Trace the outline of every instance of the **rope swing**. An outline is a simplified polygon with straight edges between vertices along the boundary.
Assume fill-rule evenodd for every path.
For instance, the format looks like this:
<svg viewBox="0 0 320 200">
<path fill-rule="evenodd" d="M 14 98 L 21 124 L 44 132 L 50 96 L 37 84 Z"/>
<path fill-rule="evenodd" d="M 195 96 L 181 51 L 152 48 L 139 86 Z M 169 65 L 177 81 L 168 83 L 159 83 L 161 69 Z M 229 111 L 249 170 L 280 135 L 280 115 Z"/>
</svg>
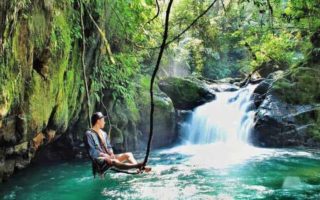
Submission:
<svg viewBox="0 0 320 200">
<path fill-rule="evenodd" d="M 169 17 L 171 8 L 173 1 L 174 0 L 170 0 L 166 12 L 165 25 L 165 29 L 163 35 L 163 40 L 160 49 L 160 53 L 159 51 L 158 57 L 155 68 L 152 75 L 150 86 L 150 94 L 151 102 L 150 121 L 150 134 L 149 136 L 147 148 L 144 161 L 143 164 L 145 166 L 147 164 L 149 155 L 150 154 L 152 138 L 153 136 L 153 120 L 154 106 L 153 91 L 153 87 L 156 75 L 159 69 L 160 64 L 163 53 L 166 46 L 166 43 L 168 35 L 169 21 Z"/>
<path fill-rule="evenodd" d="M 150 86 L 150 96 L 151 100 L 150 105 L 151 103 L 150 118 L 150 131 L 145 157 L 143 163 L 143 167 L 145 167 L 148 161 L 151 149 L 151 144 L 153 136 L 153 122 L 154 106 L 153 89 L 154 83 L 160 64 L 163 53 L 166 46 L 167 38 L 168 38 L 169 20 L 170 11 L 172 6 L 173 0 L 170 0 L 166 11 L 165 24 L 162 43 L 160 47 L 160 49 L 157 60 L 155 68 L 152 75 Z M 85 38 L 83 18 L 83 6 L 84 6 L 81 1 L 82 0 L 78 0 L 79 5 L 80 7 L 80 11 L 81 17 L 80 17 L 82 32 L 82 62 L 84 81 L 86 92 L 88 112 L 88 119 L 90 127 L 92 127 L 92 125 L 90 119 L 90 106 L 91 108 L 90 100 L 88 84 L 86 73 L 85 56 L 85 49 L 86 51 L 85 44 Z M 104 33 L 99 27 L 92 17 L 87 8 L 86 10 L 89 15 L 90 19 L 91 19 L 101 35 L 104 39 L 105 43 L 107 40 L 105 39 L 105 35 Z M 114 64 L 114 60 L 113 60 L 109 58 L 110 62 Z M 108 135 L 110 135 L 111 129 L 111 124 L 110 124 L 109 133 Z M 108 112 L 107 113 L 108 119 L 110 123 L 110 120 Z M 121 172 L 125 172 L 123 171 L 116 170 L 114 171 Z M 103 106 L 106 110 L 107 112 L 107 108 L 106 108 L 103 103 Z M 108 46 L 108 43 L 105 44 Z M 110 53 L 109 56 L 111 55 Z M 132 173 L 135 174 L 137 173 Z"/>
</svg>

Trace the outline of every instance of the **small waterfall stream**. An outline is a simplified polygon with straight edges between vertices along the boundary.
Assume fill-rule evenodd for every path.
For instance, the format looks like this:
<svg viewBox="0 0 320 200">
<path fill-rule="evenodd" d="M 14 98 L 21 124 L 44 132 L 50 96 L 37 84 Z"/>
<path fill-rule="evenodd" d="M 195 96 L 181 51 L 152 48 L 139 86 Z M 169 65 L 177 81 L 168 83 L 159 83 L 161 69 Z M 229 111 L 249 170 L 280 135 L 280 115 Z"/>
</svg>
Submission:
<svg viewBox="0 0 320 200">
<path fill-rule="evenodd" d="M 232 145 L 239 144 L 245 145 L 249 143 L 249 137 L 254 121 L 254 117 L 253 102 L 250 98 L 257 85 L 250 85 L 235 92 L 224 92 L 216 93 L 216 98 L 217 99 L 196 108 L 189 120 L 184 125 L 182 131 L 182 139 L 185 144 L 208 144 L 220 142 Z"/>
</svg>

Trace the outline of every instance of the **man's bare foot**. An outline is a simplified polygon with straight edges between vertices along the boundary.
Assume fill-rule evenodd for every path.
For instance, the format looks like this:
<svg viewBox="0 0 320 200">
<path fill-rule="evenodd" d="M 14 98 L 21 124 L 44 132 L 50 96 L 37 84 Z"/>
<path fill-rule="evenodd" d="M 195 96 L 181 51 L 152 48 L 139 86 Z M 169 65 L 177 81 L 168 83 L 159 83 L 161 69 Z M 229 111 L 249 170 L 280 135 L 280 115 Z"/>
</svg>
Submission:
<svg viewBox="0 0 320 200">
<path fill-rule="evenodd" d="M 153 169 L 151 167 L 145 166 L 143 168 L 144 172 L 148 172 L 147 173 L 151 171 Z"/>
<path fill-rule="evenodd" d="M 137 170 L 139 170 L 139 174 L 140 173 L 146 172 L 147 173 L 151 171 L 152 169 L 152 168 L 147 166 L 143 166 Z"/>
<path fill-rule="evenodd" d="M 140 162 L 141 165 L 138 170 L 139 173 L 147 172 L 147 173 L 151 171 L 153 169 L 151 167 L 145 166 L 141 163 Z"/>
</svg>

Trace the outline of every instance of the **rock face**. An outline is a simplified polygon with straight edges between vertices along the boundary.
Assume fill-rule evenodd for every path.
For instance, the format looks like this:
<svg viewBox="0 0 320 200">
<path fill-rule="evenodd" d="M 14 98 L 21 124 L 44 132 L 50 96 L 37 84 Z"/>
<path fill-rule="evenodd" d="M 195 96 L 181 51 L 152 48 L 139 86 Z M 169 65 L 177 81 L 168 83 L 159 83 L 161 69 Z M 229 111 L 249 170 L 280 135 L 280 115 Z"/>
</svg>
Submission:
<svg viewBox="0 0 320 200">
<path fill-rule="evenodd" d="M 284 147 L 299 146 L 320 147 L 320 139 L 311 132 L 316 125 L 319 105 L 311 103 L 313 102 L 309 99 L 302 104 L 289 103 L 288 97 L 294 92 L 295 88 L 292 88 L 283 93 L 278 91 L 278 90 L 274 84 L 274 80 L 278 80 L 283 75 L 283 71 L 278 71 L 269 75 L 268 79 L 261 82 L 259 84 L 256 88 L 252 97 L 257 108 L 257 112 L 255 118 L 255 124 L 252 135 L 252 143 L 255 145 L 265 147 Z M 297 96 L 300 101 L 304 99 L 297 91 Z M 308 104 L 305 102 L 311 102 Z"/>
<path fill-rule="evenodd" d="M 316 146 L 320 144 L 320 143 L 312 138 L 308 133 L 308 128 L 313 124 L 307 124 L 300 120 L 313 114 L 317 108 L 316 106 L 306 105 L 291 105 L 284 102 L 280 100 L 274 95 L 267 95 L 258 109 L 255 119 L 256 123 L 255 124 L 253 133 L 252 138 L 252 143 L 255 145 L 265 147 L 279 147 L 302 146 Z"/>
<path fill-rule="evenodd" d="M 167 146 L 170 144 L 174 143 L 177 138 L 176 123 L 175 111 L 171 99 L 167 97 L 162 95 L 163 96 L 155 96 L 154 101 L 155 106 L 154 115 L 154 122 L 153 133 L 152 148 L 157 148 Z M 141 131 L 142 135 L 141 140 L 140 147 L 144 147 L 146 146 L 150 131 L 149 132 L 150 125 L 149 121 L 150 109 L 150 104 L 145 104 L 140 110 L 141 116 L 143 116 L 143 120 L 140 121 L 138 126 Z"/>
<path fill-rule="evenodd" d="M 21 169 L 28 165 L 35 154 L 41 147 L 51 142 L 61 134 L 67 132 L 67 129 L 78 116 L 81 110 L 84 94 L 80 89 L 83 84 L 79 55 L 80 49 L 79 43 L 73 35 L 72 28 L 76 20 L 71 17 L 78 11 L 66 3 L 64 7 L 59 3 L 43 1 L 27 1 L 20 4 L 8 0 L 0 2 L 0 83 L 0 164 L 0 181 L 9 177 L 15 169 Z M 88 64 L 92 63 L 93 56 L 86 56 Z M 99 48 L 100 44 L 92 44 L 95 48 Z M 95 38 L 98 33 L 91 32 Z M 100 55 L 98 50 L 96 56 Z"/>
<path fill-rule="evenodd" d="M 170 77 L 159 82 L 159 88 L 170 97 L 173 102 L 173 104 L 176 109 L 185 110 L 190 110 L 194 108 L 207 102 L 215 99 L 215 94 L 212 93 L 206 85 L 199 81 L 184 78 Z"/>
<path fill-rule="evenodd" d="M 269 75 L 267 80 L 262 81 L 257 88 L 253 97 L 258 108 L 258 112 L 256 116 L 256 122 L 253 137 L 253 143 L 261 146 L 276 147 L 299 146 L 320 147 L 320 115 L 319 106 L 320 93 L 319 50 L 320 32 L 318 29 L 310 38 L 313 47 L 304 62 L 290 70 L 288 74 L 280 70 Z"/>
</svg>

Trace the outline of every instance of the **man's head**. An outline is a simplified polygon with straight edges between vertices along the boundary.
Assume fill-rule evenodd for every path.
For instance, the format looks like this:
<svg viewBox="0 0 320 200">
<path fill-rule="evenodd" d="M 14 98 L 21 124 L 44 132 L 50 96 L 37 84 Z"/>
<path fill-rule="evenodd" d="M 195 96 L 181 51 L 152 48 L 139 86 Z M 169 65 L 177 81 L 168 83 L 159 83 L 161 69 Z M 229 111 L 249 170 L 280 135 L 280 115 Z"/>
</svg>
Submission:
<svg viewBox="0 0 320 200">
<path fill-rule="evenodd" d="M 105 122 L 104 118 L 106 118 L 106 116 L 105 116 L 100 112 L 96 112 L 95 114 L 94 112 L 91 118 L 91 122 L 92 126 L 98 126 L 100 128 L 104 128 L 105 124 Z"/>
</svg>

